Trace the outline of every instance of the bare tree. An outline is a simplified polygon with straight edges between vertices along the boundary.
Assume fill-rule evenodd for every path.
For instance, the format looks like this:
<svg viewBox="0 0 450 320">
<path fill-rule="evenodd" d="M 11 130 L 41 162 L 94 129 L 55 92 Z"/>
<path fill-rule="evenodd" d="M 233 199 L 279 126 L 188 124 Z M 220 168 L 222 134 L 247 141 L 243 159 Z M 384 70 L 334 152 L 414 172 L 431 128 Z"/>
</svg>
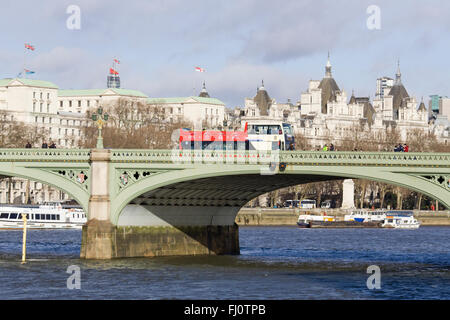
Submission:
<svg viewBox="0 0 450 320">
<path fill-rule="evenodd" d="M 136 100 L 122 98 L 105 108 L 104 112 L 109 113 L 109 118 L 103 128 L 102 133 L 105 147 L 110 148 L 162 149 L 167 149 L 175 146 L 176 141 L 172 141 L 172 135 L 174 131 L 191 124 L 178 119 L 171 121 L 167 119 L 164 109 L 160 105 L 149 104 Z M 78 146 L 88 148 L 96 146 L 97 132 L 97 128 L 94 122 L 90 120 L 91 116 L 96 110 L 92 109 L 87 112 L 86 124 L 82 129 L 81 139 L 78 140 Z"/>
</svg>

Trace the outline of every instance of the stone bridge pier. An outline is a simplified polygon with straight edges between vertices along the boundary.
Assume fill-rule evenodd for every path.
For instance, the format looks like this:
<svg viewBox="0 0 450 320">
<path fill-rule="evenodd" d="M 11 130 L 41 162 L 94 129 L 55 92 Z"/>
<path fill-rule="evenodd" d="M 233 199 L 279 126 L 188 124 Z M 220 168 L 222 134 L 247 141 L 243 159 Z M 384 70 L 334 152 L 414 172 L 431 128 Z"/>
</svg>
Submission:
<svg viewBox="0 0 450 320">
<path fill-rule="evenodd" d="M 111 191 L 115 188 L 106 177 L 113 179 L 114 174 L 111 162 L 111 154 L 109 150 L 98 149 L 91 152 L 91 195 L 89 201 L 89 219 L 82 231 L 82 240 L 80 257 L 86 259 L 106 259 L 132 257 L 145 257 L 183 255 L 204 255 L 239 254 L 239 232 L 238 227 L 235 223 L 235 218 L 241 207 L 241 203 L 229 206 L 216 206 L 207 199 L 196 203 L 191 199 L 200 199 L 202 190 L 187 190 L 178 184 L 158 189 L 152 192 L 148 192 L 133 200 L 120 210 L 118 217 L 112 214 L 112 204 Z M 191 196 L 183 198 L 182 192 L 191 191 Z M 192 196 L 192 192 L 196 194 L 196 198 Z"/>
</svg>

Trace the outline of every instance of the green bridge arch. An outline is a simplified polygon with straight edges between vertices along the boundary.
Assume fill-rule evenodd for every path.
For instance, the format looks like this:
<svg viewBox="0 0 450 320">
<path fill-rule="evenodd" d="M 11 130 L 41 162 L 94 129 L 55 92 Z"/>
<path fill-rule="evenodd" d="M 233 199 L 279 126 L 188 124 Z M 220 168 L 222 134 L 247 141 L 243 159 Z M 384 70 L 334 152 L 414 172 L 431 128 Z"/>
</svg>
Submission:
<svg viewBox="0 0 450 320">
<path fill-rule="evenodd" d="M 11 177 L 16 177 L 34 181 L 51 186 L 66 193 L 80 205 L 89 217 L 88 206 L 90 194 L 90 180 L 91 173 L 89 161 L 90 150 L 80 149 L 0 149 L 0 176 Z M 80 180 L 78 175 L 83 174 L 86 179 Z"/>
<path fill-rule="evenodd" d="M 111 203 L 111 222 L 116 224 L 123 209 L 134 200 L 147 193 L 163 188 L 175 189 L 183 183 L 193 183 L 194 189 L 196 180 L 202 184 L 206 184 L 213 179 L 222 178 L 220 181 L 229 186 L 230 182 L 237 186 L 246 184 L 246 180 L 240 182 L 240 178 L 258 177 L 251 187 L 255 190 L 233 203 L 238 206 L 242 206 L 249 201 L 259 195 L 288 186 L 305 183 L 338 179 L 363 179 L 395 185 L 419 192 L 439 201 L 450 209 L 450 189 L 444 185 L 426 177 L 442 175 L 442 169 L 434 168 L 416 168 L 413 172 L 407 167 L 370 167 L 356 166 L 342 167 L 334 166 L 288 165 L 284 172 L 275 172 L 271 174 L 266 169 L 262 174 L 260 165 L 223 165 L 219 167 L 212 165 L 203 165 L 185 169 L 170 170 L 155 175 L 138 182 L 118 194 Z M 209 192 L 205 191 L 206 197 L 222 199 L 226 205 L 226 193 L 230 190 L 226 189 L 221 193 L 216 190 Z M 445 173 L 450 175 L 450 169 L 446 169 Z M 190 199 L 185 199 L 187 203 Z"/>
</svg>

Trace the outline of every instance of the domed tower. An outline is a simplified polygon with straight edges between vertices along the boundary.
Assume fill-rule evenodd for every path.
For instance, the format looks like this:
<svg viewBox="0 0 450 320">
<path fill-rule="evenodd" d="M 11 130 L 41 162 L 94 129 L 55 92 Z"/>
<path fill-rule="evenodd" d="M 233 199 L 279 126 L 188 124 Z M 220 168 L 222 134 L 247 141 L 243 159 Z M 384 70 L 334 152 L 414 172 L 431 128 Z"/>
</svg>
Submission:
<svg viewBox="0 0 450 320">
<path fill-rule="evenodd" d="M 332 76 L 331 66 L 329 54 L 328 53 L 328 58 L 327 63 L 325 69 L 325 77 L 321 81 L 318 87 L 321 91 L 321 112 L 326 115 L 328 107 L 328 102 L 336 100 L 336 93 L 340 91 L 340 90 L 336 82 Z"/>
<path fill-rule="evenodd" d="M 405 99 L 410 97 L 409 96 L 407 92 L 407 91 L 403 85 L 401 79 L 400 65 L 398 61 L 398 67 L 394 84 L 389 93 L 393 98 L 393 102 L 392 104 L 394 120 L 398 120 L 399 109 L 402 105 L 406 105 L 406 103 Z"/>
<path fill-rule="evenodd" d="M 258 88 L 256 96 L 253 99 L 259 110 L 261 116 L 268 116 L 269 114 L 269 110 L 271 106 L 272 102 L 272 100 L 268 94 L 264 86 L 264 82 L 262 80 L 262 86 Z"/>
<path fill-rule="evenodd" d="M 206 89 L 205 82 L 204 80 L 203 85 L 203 87 L 199 95 L 199 97 L 203 97 L 210 98 L 210 97 Z"/>
</svg>

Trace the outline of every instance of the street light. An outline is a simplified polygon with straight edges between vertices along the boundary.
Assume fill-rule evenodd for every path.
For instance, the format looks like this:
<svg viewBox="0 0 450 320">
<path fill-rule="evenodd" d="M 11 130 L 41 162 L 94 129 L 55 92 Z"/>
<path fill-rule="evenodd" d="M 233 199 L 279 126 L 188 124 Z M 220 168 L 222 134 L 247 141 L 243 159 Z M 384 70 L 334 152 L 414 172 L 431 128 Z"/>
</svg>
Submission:
<svg viewBox="0 0 450 320">
<path fill-rule="evenodd" d="M 103 124 L 107 121 L 109 116 L 107 113 L 103 113 L 103 110 L 101 106 L 97 109 L 97 113 L 92 114 L 92 119 L 96 124 L 98 128 L 98 133 L 96 149 L 103 149 L 103 143 L 102 130 Z"/>
</svg>

